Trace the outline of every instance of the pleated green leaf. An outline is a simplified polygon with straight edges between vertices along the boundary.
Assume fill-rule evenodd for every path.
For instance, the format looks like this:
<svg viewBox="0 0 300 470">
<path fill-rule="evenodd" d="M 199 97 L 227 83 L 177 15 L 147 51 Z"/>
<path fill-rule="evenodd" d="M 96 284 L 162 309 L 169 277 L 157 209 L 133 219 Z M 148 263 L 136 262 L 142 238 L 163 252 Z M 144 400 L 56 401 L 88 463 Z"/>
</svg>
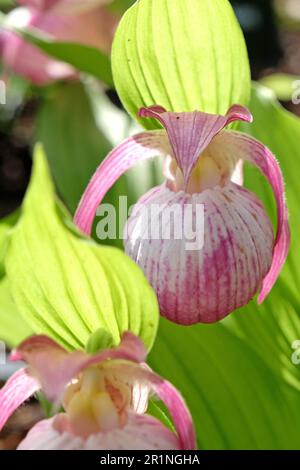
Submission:
<svg viewBox="0 0 300 470">
<path fill-rule="evenodd" d="M 0 220 L 0 278 L 4 276 L 5 274 L 4 262 L 5 254 L 7 246 L 7 242 L 9 235 L 10 230 L 17 221 L 19 216 L 19 212 L 18 210 Z"/>
<path fill-rule="evenodd" d="M 232 103 L 246 104 L 250 93 L 250 78 L 248 58 L 243 36 L 231 6 L 228 0 L 139 0 L 125 14 L 117 30 L 113 44 L 112 61 L 113 75 L 117 91 L 126 109 L 134 117 L 141 106 L 159 104 L 172 111 L 192 111 L 196 109 L 208 112 L 225 114 Z M 151 123 L 142 123 L 151 127 Z"/>
<path fill-rule="evenodd" d="M 6 342 L 10 347 L 14 347 L 18 345 L 21 341 L 33 334 L 32 330 L 20 314 L 12 298 L 8 279 L 5 276 L 0 279 L 0 340 Z"/>
<path fill-rule="evenodd" d="M 11 236 L 5 260 L 7 273 L 13 297 L 19 311 L 36 332 L 47 334 L 69 348 L 84 348 L 92 333 L 100 329 L 107 330 L 116 344 L 123 332 L 129 330 L 140 336 L 149 349 L 152 344 L 156 333 L 158 318 L 158 309 L 156 297 L 140 269 L 122 252 L 115 248 L 101 246 L 88 239 L 81 237 L 72 224 L 66 211 L 56 199 L 47 164 L 42 149 L 39 145 L 35 153 L 33 175 L 23 206 L 22 216 Z"/>
</svg>

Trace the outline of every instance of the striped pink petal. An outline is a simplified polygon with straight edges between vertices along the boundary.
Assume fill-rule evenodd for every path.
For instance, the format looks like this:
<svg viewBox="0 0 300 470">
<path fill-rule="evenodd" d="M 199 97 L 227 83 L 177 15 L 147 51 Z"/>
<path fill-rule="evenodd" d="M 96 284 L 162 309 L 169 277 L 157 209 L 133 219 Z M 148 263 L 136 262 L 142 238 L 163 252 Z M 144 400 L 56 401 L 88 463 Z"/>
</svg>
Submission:
<svg viewBox="0 0 300 470">
<path fill-rule="evenodd" d="M 154 106 L 147 108 L 142 108 L 139 113 L 139 117 L 153 118 L 157 119 L 167 131 L 174 154 L 178 164 L 183 173 L 186 185 L 190 175 L 201 154 L 208 146 L 212 140 L 224 127 L 237 120 L 252 122 L 252 116 L 246 108 L 238 105 L 233 105 L 229 110 L 226 116 L 214 115 L 196 111 L 192 113 L 191 112 L 179 113 L 168 112 L 163 108 L 159 106 Z"/>
<path fill-rule="evenodd" d="M 181 395 L 172 384 L 165 380 L 163 380 L 158 384 L 153 386 L 154 390 L 167 407 L 170 413 L 178 435 L 180 444 L 180 449 L 187 450 L 196 450 L 196 436 L 192 418 L 188 408 L 184 400 Z"/>
<path fill-rule="evenodd" d="M 26 369 L 21 369 L 14 374 L 6 383 L 0 391 L 0 432 L 11 415 L 28 399 L 36 392 L 40 389 L 40 386 L 36 379 L 32 378 L 28 373 Z"/>
<path fill-rule="evenodd" d="M 75 215 L 74 220 L 75 224 L 85 233 L 90 235 L 96 211 L 103 198 L 108 191 L 123 173 L 140 161 L 150 159 L 162 155 L 168 155 L 171 151 L 168 138 L 165 131 L 154 131 L 139 134 L 133 137 L 127 139 L 112 151 L 98 168 L 91 180 L 81 200 Z"/>
<path fill-rule="evenodd" d="M 271 267 L 264 279 L 261 291 L 257 302 L 262 303 L 271 290 L 277 279 L 287 257 L 290 245 L 290 231 L 288 219 L 288 211 L 285 198 L 283 177 L 278 163 L 275 157 L 267 147 L 255 139 L 239 132 L 227 131 L 218 135 L 213 143 L 219 146 L 219 151 L 226 155 L 233 155 L 238 158 L 248 161 L 259 168 L 270 184 L 273 190 L 277 206 L 277 231 Z"/>
<path fill-rule="evenodd" d="M 56 343 L 46 336 L 35 336 L 25 341 L 21 344 L 12 358 L 15 359 L 22 359 L 28 363 L 30 372 L 39 382 L 43 390 L 51 402 L 58 402 L 61 398 L 63 393 L 68 383 L 81 372 L 90 366 L 100 363 L 109 359 L 120 359 L 139 363 L 144 361 L 146 357 L 146 351 L 143 344 L 136 336 L 128 332 L 123 335 L 122 340 L 119 346 L 113 349 L 106 349 L 92 356 L 80 351 L 69 353 Z"/>
<path fill-rule="evenodd" d="M 147 415 L 141 415 L 131 414 L 126 424 L 123 428 L 118 428 L 106 433 L 100 433 L 91 435 L 86 439 L 72 435 L 68 430 L 68 424 L 65 420 L 65 431 L 63 426 L 64 422 L 63 415 L 53 419 L 43 421 L 39 423 L 29 432 L 27 436 L 20 444 L 18 450 L 179 450 L 180 446 L 177 436 L 156 419 Z M 60 422 L 61 426 L 57 429 L 57 422 Z"/>
</svg>

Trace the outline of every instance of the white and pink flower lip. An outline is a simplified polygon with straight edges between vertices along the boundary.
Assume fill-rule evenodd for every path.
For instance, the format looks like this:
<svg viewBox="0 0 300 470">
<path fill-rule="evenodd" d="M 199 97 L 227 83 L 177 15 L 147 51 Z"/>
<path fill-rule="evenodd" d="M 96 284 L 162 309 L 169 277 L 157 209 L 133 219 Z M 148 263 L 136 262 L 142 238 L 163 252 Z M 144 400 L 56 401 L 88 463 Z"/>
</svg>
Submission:
<svg viewBox="0 0 300 470">
<path fill-rule="evenodd" d="M 164 184 L 151 190 L 138 203 L 127 223 L 128 238 L 125 243 L 126 252 L 143 270 L 157 294 L 162 315 L 179 324 L 188 325 L 201 322 L 212 323 L 220 320 L 236 309 L 247 304 L 259 290 L 258 302 L 262 303 L 271 290 L 278 277 L 287 256 L 290 244 L 290 234 L 283 179 L 280 168 L 273 154 L 263 144 L 243 133 L 223 128 L 237 120 L 252 122 L 252 116 L 246 108 L 234 104 L 225 116 L 208 114 L 196 111 L 191 113 L 171 113 L 159 106 L 141 109 L 139 116 L 157 119 L 165 129 L 141 133 L 126 140 L 111 152 L 95 173 L 82 198 L 75 216 L 75 223 L 85 234 L 90 234 L 93 221 L 98 206 L 109 189 L 120 176 L 137 162 L 161 155 L 166 157 L 165 172 L 166 180 Z M 187 205 L 204 204 L 204 244 L 201 250 L 187 251 L 185 240 L 154 240 L 143 237 L 144 228 L 140 216 L 140 205 L 164 204 L 167 208 L 172 204 Z M 275 237 L 267 214 L 260 200 L 243 186 L 242 163 L 247 161 L 259 169 L 272 187 L 277 206 L 277 232 Z M 195 223 L 194 214 L 190 219 L 191 226 Z M 175 223 L 182 224 L 184 220 L 180 219 Z M 151 223 L 159 223 L 158 218 Z"/>
<path fill-rule="evenodd" d="M 118 19 L 103 6 L 108 1 L 78 0 L 24 0 L 18 3 L 25 5 L 11 11 L 6 18 L 6 26 L 20 28 L 34 28 L 50 36 L 55 40 L 78 43 L 96 48 L 105 53 L 110 53 L 114 33 Z M 78 77 L 78 72 L 70 65 L 52 58 L 12 31 L 3 29 L 0 34 L 1 52 L 1 58 L 6 70 L 20 75 L 36 85 L 46 85 L 58 80 L 70 80 Z"/>
<path fill-rule="evenodd" d="M 195 433 L 191 416 L 181 395 L 171 384 L 157 375 L 144 363 L 147 354 L 143 344 L 135 335 L 129 332 L 123 334 L 119 347 L 104 350 L 92 356 L 82 351 L 68 352 L 48 337 L 44 336 L 35 336 L 23 342 L 12 355 L 11 360 L 24 360 L 29 366 L 15 373 L 0 391 L 0 430 L 14 411 L 37 391 L 42 390 L 50 401 L 59 408 L 61 403 L 65 410 L 50 419 L 42 421 L 33 428 L 19 446 L 19 450 L 138 450 L 194 450 L 196 446 Z M 150 392 L 154 394 L 164 402 L 170 413 L 177 432 L 172 431 L 155 418 L 146 414 Z"/>
</svg>

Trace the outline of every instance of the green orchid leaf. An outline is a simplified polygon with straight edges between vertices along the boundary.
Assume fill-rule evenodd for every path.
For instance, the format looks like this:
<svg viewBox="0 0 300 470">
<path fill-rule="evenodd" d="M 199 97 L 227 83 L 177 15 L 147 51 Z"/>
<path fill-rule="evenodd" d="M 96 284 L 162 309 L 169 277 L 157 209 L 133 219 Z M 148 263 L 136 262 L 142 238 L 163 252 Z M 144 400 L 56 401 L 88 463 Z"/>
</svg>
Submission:
<svg viewBox="0 0 300 470">
<path fill-rule="evenodd" d="M 5 341 L 9 347 L 13 347 L 17 346 L 21 341 L 33 334 L 32 330 L 20 314 L 14 302 L 11 295 L 9 282 L 6 276 L 0 279 L 0 340 Z"/>
<path fill-rule="evenodd" d="M 248 58 L 243 36 L 231 6 L 228 0 L 148 0 L 139 0 L 125 14 L 117 30 L 114 41 L 112 55 L 112 63 L 113 75 L 117 91 L 127 111 L 135 118 L 139 107 L 158 104 L 171 111 L 192 111 L 196 109 L 207 112 L 224 114 L 233 103 L 247 104 L 250 93 L 250 78 Z M 144 126 L 157 127 L 157 124 L 143 122 Z"/>
<path fill-rule="evenodd" d="M 5 256 L 7 247 L 9 242 L 9 238 L 12 227 L 16 224 L 20 214 L 19 209 L 8 216 L 0 220 L 0 341 L 4 341 L 11 347 L 15 346 L 24 339 L 32 334 L 32 330 L 18 312 L 17 308 L 12 298 L 8 279 L 5 275 Z"/>
<path fill-rule="evenodd" d="M 251 345 L 244 341 L 222 324 L 210 325 L 198 325 L 186 328 L 181 327 L 162 319 L 160 325 L 158 337 L 150 356 L 150 363 L 154 370 L 171 381 L 182 393 L 192 413 L 197 431 L 199 449 L 245 450 L 250 449 L 299 449 L 298 426 L 300 415 L 300 400 L 299 391 L 292 388 L 279 376 L 272 372 L 264 360 Z"/>
<path fill-rule="evenodd" d="M 82 238 L 56 199 L 46 160 L 41 146 L 37 146 L 35 151 L 33 175 L 23 206 L 21 219 L 11 235 L 5 261 L 13 297 L 20 312 L 36 332 L 47 334 L 68 348 L 84 348 L 92 334 L 101 328 L 108 331 L 117 345 L 123 332 L 129 330 L 140 336 L 149 349 L 152 345 L 158 324 L 158 309 L 156 297 L 140 269 L 121 251 L 115 248 L 101 246 L 86 238 Z"/>
<path fill-rule="evenodd" d="M 80 71 L 93 76 L 110 87 L 114 87 L 112 76 L 110 58 L 97 48 L 77 43 L 57 41 L 52 38 L 48 35 L 34 28 L 17 28 L 7 24 L 5 17 L 1 12 L 0 15 L 0 25 L 18 34 L 50 56 L 67 63 Z"/>
<path fill-rule="evenodd" d="M 300 254 L 298 246 L 300 235 L 300 221 L 298 215 L 298 182 L 295 164 L 300 158 L 300 120 L 280 106 L 272 91 L 257 84 L 253 87 L 250 108 L 254 116 L 254 124 L 242 125 L 242 130 L 254 136 L 270 147 L 280 162 L 286 183 L 286 192 L 289 209 L 292 234 L 292 245 L 286 265 L 278 281 L 269 296 L 260 307 L 255 300 L 242 309 L 235 312 L 219 324 L 211 325 L 200 325 L 184 328 L 171 324 L 165 320 L 161 321 L 157 341 L 151 355 L 150 363 L 155 370 L 173 382 L 181 390 L 189 405 L 196 424 L 200 449 L 299 449 L 298 427 L 300 408 L 300 367 L 292 359 L 295 350 L 293 346 L 300 337 L 300 309 L 299 272 Z M 245 185 L 258 195 L 263 202 L 275 225 L 276 219 L 275 205 L 272 193 L 265 180 L 254 167 L 246 166 L 245 171 Z"/>
<path fill-rule="evenodd" d="M 19 217 L 19 212 L 18 210 L 0 220 L 0 280 L 5 274 L 4 261 L 7 244 L 10 230 L 16 223 Z"/>
</svg>

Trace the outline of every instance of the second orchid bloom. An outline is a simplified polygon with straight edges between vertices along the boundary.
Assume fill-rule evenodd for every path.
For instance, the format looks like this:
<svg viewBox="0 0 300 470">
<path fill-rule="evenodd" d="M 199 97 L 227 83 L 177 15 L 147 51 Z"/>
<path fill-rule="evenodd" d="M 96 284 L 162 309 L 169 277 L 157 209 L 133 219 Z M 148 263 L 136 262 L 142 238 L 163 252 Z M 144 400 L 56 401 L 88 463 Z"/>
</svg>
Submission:
<svg viewBox="0 0 300 470">
<path fill-rule="evenodd" d="M 288 254 L 290 242 L 290 235 L 282 174 L 274 155 L 263 144 L 243 133 L 222 129 L 236 120 L 251 122 L 253 117 L 245 107 L 233 106 L 225 116 L 213 115 L 200 112 L 186 113 L 171 113 L 159 106 L 140 109 L 140 117 L 157 119 L 166 129 L 141 133 L 126 140 L 111 152 L 95 173 L 83 196 L 75 217 L 75 222 L 84 233 L 90 234 L 96 211 L 104 196 L 117 179 L 136 163 L 161 155 L 165 156 L 166 181 L 161 186 L 154 188 L 139 201 L 128 221 L 128 238 L 125 243 L 126 251 L 143 270 L 157 294 L 162 314 L 172 321 L 186 325 L 202 322 L 209 323 L 218 321 L 236 309 L 247 304 L 259 290 L 259 304 L 265 299 L 276 281 Z M 185 240 L 159 238 L 155 240 L 144 236 L 145 230 L 141 206 L 149 207 L 156 203 L 162 208 L 153 224 L 159 223 L 164 211 L 174 204 L 183 207 L 182 216 L 175 220 L 175 225 L 188 224 L 191 228 L 195 226 L 196 204 L 204 205 L 203 249 L 187 250 Z M 273 190 L 277 206 L 277 232 L 274 238 L 272 226 L 264 208 L 258 197 L 242 186 L 242 161 L 247 161 L 256 166 L 267 179 Z M 193 208 L 186 221 L 184 208 L 188 205 Z"/>
<path fill-rule="evenodd" d="M 80 351 L 67 352 L 62 347 L 46 336 L 35 336 L 23 342 L 12 355 L 11 360 L 24 360 L 29 366 L 15 373 L 0 391 L 0 430 L 15 410 L 38 390 L 42 390 L 58 411 L 60 404 L 64 408 L 64 412 L 59 412 L 50 419 L 39 422 L 29 433 L 19 446 L 19 450 L 122 450 L 126 449 L 135 450 L 192 450 L 196 448 L 195 434 L 192 419 L 183 399 L 177 390 L 168 382 L 157 375 L 144 363 L 147 353 L 140 339 L 128 331 L 123 336 L 120 345 L 115 348 L 103 350 L 93 355 Z M 170 413 L 176 430 L 171 430 L 154 417 L 146 414 L 150 393 L 154 394 L 164 402 Z"/>
</svg>

